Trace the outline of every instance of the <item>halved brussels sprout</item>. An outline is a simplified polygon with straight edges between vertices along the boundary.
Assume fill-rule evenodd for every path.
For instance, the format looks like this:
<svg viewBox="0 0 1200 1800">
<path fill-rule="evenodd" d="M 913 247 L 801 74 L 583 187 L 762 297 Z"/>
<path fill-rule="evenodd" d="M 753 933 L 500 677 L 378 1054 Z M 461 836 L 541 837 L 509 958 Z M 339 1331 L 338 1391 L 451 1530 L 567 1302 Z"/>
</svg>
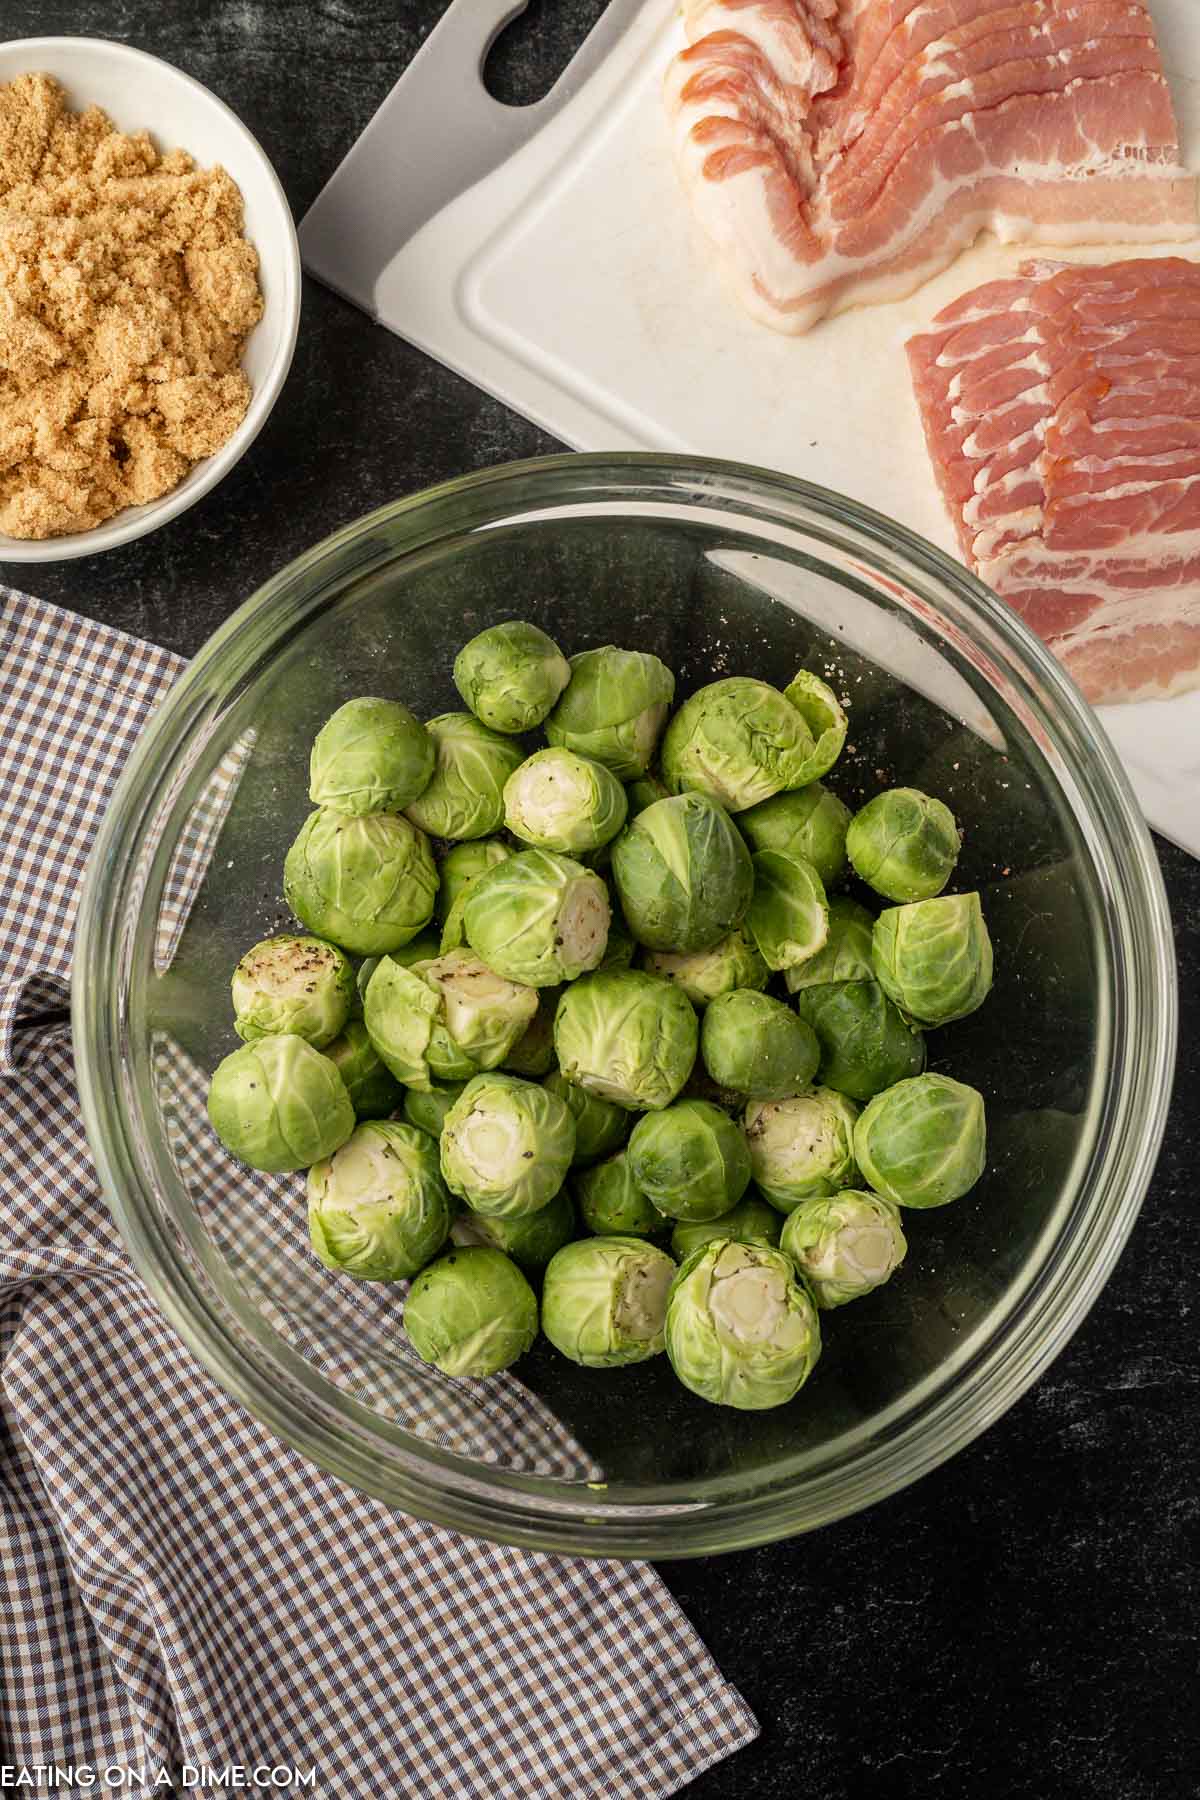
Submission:
<svg viewBox="0 0 1200 1800">
<path fill-rule="evenodd" d="M 503 790 L 505 782 L 524 758 L 521 745 L 488 729 L 470 713 L 447 713 L 429 720 L 426 728 L 435 746 L 434 773 L 419 797 L 406 808 L 406 815 L 417 827 L 433 836 L 454 839 L 473 839 L 487 836 L 501 828 L 504 819 Z"/>
<path fill-rule="evenodd" d="M 595 1095 L 567 1080 L 560 1070 L 556 1069 L 544 1079 L 544 1085 L 567 1105 L 574 1116 L 576 1128 L 576 1144 L 572 1167 L 579 1169 L 608 1155 L 623 1145 L 630 1129 L 630 1121 L 627 1112 L 616 1104 Z"/>
<path fill-rule="evenodd" d="M 595 968 L 603 957 L 611 920 L 608 893 L 602 878 L 571 859 L 545 850 L 522 851 L 478 878 L 468 894 L 463 920 L 467 939 L 475 953 L 499 973 L 537 988 L 557 986 Z"/>
<path fill-rule="evenodd" d="M 446 1115 L 465 1087 L 465 1081 L 446 1084 L 436 1084 L 425 1090 L 410 1087 L 402 1088 L 404 1121 L 435 1139 L 440 1137 Z"/>
<path fill-rule="evenodd" d="M 802 715 L 812 736 L 814 747 L 808 763 L 806 779 L 811 783 L 830 771 L 840 754 L 846 739 L 848 724 L 845 712 L 831 687 L 810 671 L 801 669 L 784 691 L 785 697 Z"/>
<path fill-rule="evenodd" d="M 677 1221 L 670 1239 L 671 1254 L 680 1262 L 708 1244 L 721 1240 L 770 1248 L 779 1246 L 782 1219 L 768 1203 L 749 1192 L 733 1209 L 708 1222 Z"/>
<path fill-rule="evenodd" d="M 511 847 L 499 838 L 470 839 L 453 845 L 442 859 L 439 869 L 440 884 L 435 904 L 435 915 L 444 928 L 455 913 L 460 917 L 467 891 L 475 879 L 513 854 Z M 447 943 L 446 948 L 457 947 Z"/>
<path fill-rule="evenodd" d="M 486 727 L 501 733 L 519 734 L 540 726 L 571 679 L 571 667 L 553 639 L 533 624 L 513 620 L 490 627 L 471 639 L 459 652 L 454 661 L 453 680 L 464 702 Z"/>
<path fill-rule="evenodd" d="M 854 1129 L 854 1156 L 870 1188 L 900 1207 L 924 1208 L 942 1207 L 965 1194 L 978 1181 L 986 1165 L 986 1128 L 984 1102 L 978 1090 L 944 1075 L 927 1073 L 900 1082 L 874 1098 L 863 1111 Z"/>
<path fill-rule="evenodd" d="M 754 893 L 746 914 L 747 927 L 768 967 L 775 971 L 788 970 L 817 953 L 826 942 L 828 931 L 828 906 L 823 885 L 811 863 L 789 853 L 767 850 L 753 854 Z"/>
<path fill-rule="evenodd" d="M 861 808 L 851 821 L 846 840 L 847 855 L 859 876 L 878 893 L 898 902 L 925 900 L 941 893 L 953 872 L 960 851 L 960 836 L 953 814 L 943 802 L 912 788 L 895 788 L 879 794 Z"/>
<path fill-rule="evenodd" d="M 335 1039 L 350 1017 L 355 993 L 354 971 L 345 955 L 333 945 L 316 938 L 285 934 L 259 942 L 239 960 L 232 979 L 232 998 L 235 1015 L 234 1027 L 239 1037 L 248 1042 L 264 1036 L 293 1032 L 320 1049 Z"/>
<path fill-rule="evenodd" d="M 316 736 L 310 756 L 310 799 L 315 807 L 327 807 L 344 815 L 359 816 L 382 812 L 400 812 L 420 795 L 434 772 L 434 746 L 424 725 L 401 702 L 375 697 L 361 697 L 348 701 L 331 716 Z"/>
<path fill-rule="evenodd" d="M 660 800 L 669 797 L 667 787 L 652 774 L 647 774 L 626 784 L 627 806 L 627 816 L 631 820 L 651 805 Z"/>
<path fill-rule="evenodd" d="M 576 1240 L 559 1250 L 546 1269 L 542 1297 L 542 1329 L 553 1345 L 572 1361 L 588 1367 L 616 1367 L 640 1362 L 663 1351 L 666 1298 L 675 1274 L 675 1264 L 663 1251 L 636 1237 L 612 1236 Z"/>
<path fill-rule="evenodd" d="M 633 1130 L 626 1151 L 634 1181 L 658 1211 L 673 1219 L 708 1221 L 728 1211 L 742 1198 L 751 1179 L 750 1154 L 742 1128 L 716 1105 L 700 1099 L 686 1099 L 639 1119 Z"/>
<path fill-rule="evenodd" d="M 359 1125 L 349 1139 L 331 1156 L 310 1167 L 307 1183 L 308 1215 L 311 1245 L 317 1257 L 326 1266 L 369 1280 L 395 1281 L 413 1276 L 440 1250 L 450 1230 L 451 1204 L 439 1170 L 437 1149 L 427 1135 L 406 1125 L 379 1120 Z"/>
<path fill-rule="evenodd" d="M 734 929 L 745 914 L 753 886 L 751 859 L 745 843 L 726 811 L 702 794 L 686 794 L 657 802 L 642 812 L 613 845 L 613 872 L 623 915 L 634 937 L 647 948 L 684 954 L 712 948 Z"/>
<path fill-rule="evenodd" d="M 286 856 L 284 871 L 284 896 L 291 910 L 310 931 L 362 956 L 381 955 L 402 947 L 418 934 L 431 919 L 438 878 L 428 840 L 406 817 L 388 812 L 352 818 L 323 807 L 309 815 Z"/>
<path fill-rule="evenodd" d="M 826 889 L 840 881 L 846 871 L 846 834 L 852 816 L 849 808 L 818 781 L 796 790 L 781 792 L 738 814 L 737 822 L 752 850 L 775 850 L 801 857 L 816 869 Z"/>
<path fill-rule="evenodd" d="M 767 986 L 771 972 L 742 924 L 710 949 L 681 955 L 665 951 L 646 951 L 642 958 L 643 969 L 675 983 L 697 1008 L 703 1008 L 721 996 L 737 989 L 761 990 Z"/>
<path fill-rule="evenodd" d="M 562 1186 L 574 1153 L 575 1129 L 573 1115 L 563 1101 L 539 1085 L 496 1072 L 472 1079 L 446 1115 L 440 1140 L 441 1170 L 449 1188 L 483 1216 L 516 1216 L 533 1213 L 549 1202 Z"/>
<path fill-rule="evenodd" d="M 981 1005 L 992 989 L 993 951 L 977 891 L 963 895 L 945 896 L 885 910 L 875 923 L 872 942 L 873 969 L 883 989 L 899 1008 L 924 1026 L 935 1027 L 966 1017 Z"/>
<path fill-rule="evenodd" d="M 555 1027 L 555 1049 L 565 1079 L 630 1111 L 668 1107 L 686 1083 L 697 1055 L 698 1029 L 695 1012 L 683 993 L 664 980 L 641 971 L 621 970 L 588 976 L 568 987 L 560 1001 Z"/>
<path fill-rule="evenodd" d="M 256 1170 L 277 1174 L 304 1168 L 336 1151 L 354 1131 L 355 1115 L 343 1080 L 332 1062 L 295 1033 L 262 1037 L 225 1057 L 213 1073 L 207 1099 L 208 1116 L 222 1144 L 236 1157 Z"/>
<path fill-rule="evenodd" d="M 528 757 L 509 778 L 504 789 L 505 818 L 508 829 L 521 840 L 537 848 L 571 854 L 587 853 L 607 844 L 624 825 L 627 808 L 626 792 L 614 775 L 601 764 L 563 748 L 550 747 Z"/>
<path fill-rule="evenodd" d="M 643 776 L 650 764 L 674 694 L 675 680 L 671 671 L 653 654 L 609 646 L 582 652 L 570 658 L 571 681 L 544 724 L 549 744 L 569 749 L 602 764 L 623 781 Z"/>
<path fill-rule="evenodd" d="M 743 1097 L 778 1099 L 803 1092 L 813 1081 L 821 1052 L 814 1031 L 782 1002 L 753 990 L 736 990 L 713 1001 L 705 1012 L 701 1027 L 701 1057 L 710 1076 L 717 1085 Z"/>
<path fill-rule="evenodd" d="M 674 1373 L 687 1388 L 712 1403 L 750 1410 L 773 1408 L 792 1399 L 810 1375 L 822 1349 L 817 1309 L 788 1257 L 771 1248 L 717 1240 L 691 1254 L 679 1270 L 671 1289 L 666 1318 L 666 1347 Z"/>
<path fill-rule="evenodd" d="M 587 1231 L 596 1236 L 621 1236 L 652 1237 L 664 1231 L 669 1223 L 640 1188 L 635 1178 L 627 1152 L 622 1150 L 595 1165 L 577 1170 L 572 1179 L 580 1216 Z"/>
<path fill-rule="evenodd" d="M 698 689 L 677 711 L 664 736 L 661 756 L 663 779 L 674 794 L 692 790 L 706 795 L 732 813 L 739 813 L 783 790 L 804 786 L 816 745 L 804 717 L 777 688 L 751 678 L 731 677 Z"/>
<path fill-rule="evenodd" d="M 459 1377 L 488 1377 L 510 1366 L 533 1345 L 538 1329 L 538 1307 L 534 1292 L 516 1264 L 498 1250 L 486 1247 L 454 1248 L 421 1271 L 412 1283 L 404 1308 L 404 1327 L 418 1355 L 447 1375 Z"/>
<path fill-rule="evenodd" d="M 575 1205 L 565 1186 L 549 1202 L 534 1213 L 525 1215 L 484 1217 L 467 1207 L 462 1209 L 451 1223 L 451 1239 L 460 1246 L 483 1245 L 502 1251 L 524 1269 L 534 1271 L 543 1269 L 558 1250 L 575 1236 L 577 1225 Z"/>
<path fill-rule="evenodd" d="M 458 950 L 408 970 L 384 957 L 368 984 L 364 1015 L 370 1039 L 388 1068 L 403 1084 L 428 1091 L 435 1081 L 468 1081 L 475 1073 L 500 1065 L 520 1038 L 537 1010 L 537 993 L 495 973 L 469 951 Z"/>
<path fill-rule="evenodd" d="M 404 1091 L 376 1052 L 362 1019 L 348 1021 L 341 1034 L 325 1047 L 324 1053 L 333 1062 L 344 1082 L 357 1119 L 361 1121 L 385 1118 L 400 1106 Z"/>
<path fill-rule="evenodd" d="M 793 1260 L 821 1309 L 834 1309 L 868 1293 L 887 1282 L 906 1257 L 907 1245 L 897 1208 L 873 1193 L 846 1189 L 835 1196 L 803 1202 L 788 1215 L 783 1227 L 780 1247 Z"/>
<path fill-rule="evenodd" d="M 806 988 L 875 979 L 872 952 L 873 915 L 864 907 L 849 898 L 835 898 L 828 901 L 828 932 L 825 943 L 813 956 L 785 971 L 784 978 L 788 992 L 794 994 Z"/>
<path fill-rule="evenodd" d="M 920 1031 L 910 1026 L 876 980 L 844 982 L 805 988 L 794 997 L 798 1017 L 810 1026 L 820 1044 L 819 1082 L 859 1101 L 865 1101 L 901 1080 L 921 1072 L 925 1064 L 925 1043 Z"/>
<path fill-rule="evenodd" d="M 508 1072 L 533 1080 L 539 1080 L 555 1071 L 554 1024 L 562 988 L 537 988 L 538 1004 L 537 1010 L 522 1036 L 514 1045 L 501 1066 Z"/>
<path fill-rule="evenodd" d="M 833 1090 L 815 1087 L 805 1094 L 776 1101 L 751 1101 L 745 1112 L 745 1130 L 754 1178 L 766 1198 L 778 1211 L 788 1213 L 803 1200 L 828 1195 L 853 1185 L 857 1175 L 852 1137 L 859 1110 L 852 1101 Z"/>
</svg>

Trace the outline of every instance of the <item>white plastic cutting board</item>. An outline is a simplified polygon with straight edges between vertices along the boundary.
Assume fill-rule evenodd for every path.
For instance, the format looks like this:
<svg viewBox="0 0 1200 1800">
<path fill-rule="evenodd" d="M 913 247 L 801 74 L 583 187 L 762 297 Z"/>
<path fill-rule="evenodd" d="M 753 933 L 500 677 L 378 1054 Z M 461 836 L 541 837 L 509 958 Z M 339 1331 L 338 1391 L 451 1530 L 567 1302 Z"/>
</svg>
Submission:
<svg viewBox="0 0 1200 1800">
<path fill-rule="evenodd" d="M 779 336 L 741 314 L 689 211 L 674 171 L 660 94 L 662 70 L 682 39 L 675 0 L 614 0 L 556 88 L 534 107 L 513 110 L 490 100 L 479 75 L 489 44 L 524 0 L 456 0 L 300 226 L 301 250 L 309 270 L 399 333 L 577 449 L 661 449 L 732 458 L 772 467 L 834 488 L 891 515 L 954 554 L 954 538 L 934 484 L 907 375 L 903 343 L 955 295 L 1018 264 L 1029 250 L 986 243 L 904 303 L 849 311 L 800 339 Z M 1151 824 L 1200 856 L 1200 697 L 1199 692 L 1170 702 L 1101 709 Z M 1200 167 L 1200 0 L 1153 0 L 1190 165 Z M 1184 252 L 1200 257 L 1200 236 Z"/>
</svg>

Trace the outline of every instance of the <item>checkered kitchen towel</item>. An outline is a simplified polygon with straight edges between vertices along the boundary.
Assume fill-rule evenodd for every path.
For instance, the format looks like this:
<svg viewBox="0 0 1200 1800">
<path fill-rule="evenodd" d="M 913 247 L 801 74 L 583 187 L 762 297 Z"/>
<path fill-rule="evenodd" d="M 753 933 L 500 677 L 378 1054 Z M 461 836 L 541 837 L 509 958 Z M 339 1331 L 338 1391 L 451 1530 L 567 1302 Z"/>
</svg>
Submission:
<svg viewBox="0 0 1200 1800">
<path fill-rule="evenodd" d="M 649 1567 L 548 1557 L 483 1545 L 395 1514 L 326 1477 L 271 1437 L 193 1361 L 143 1292 L 98 1192 L 76 1105 L 66 1005 L 74 905 L 90 842 L 124 757 L 181 663 L 163 651 L 0 588 L 0 1602 L 0 1765 L 180 1770 L 271 1765 L 317 1771 L 312 1792 L 419 1800 L 649 1799 L 669 1794 L 756 1735 L 755 1720 Z"/>
</svg>

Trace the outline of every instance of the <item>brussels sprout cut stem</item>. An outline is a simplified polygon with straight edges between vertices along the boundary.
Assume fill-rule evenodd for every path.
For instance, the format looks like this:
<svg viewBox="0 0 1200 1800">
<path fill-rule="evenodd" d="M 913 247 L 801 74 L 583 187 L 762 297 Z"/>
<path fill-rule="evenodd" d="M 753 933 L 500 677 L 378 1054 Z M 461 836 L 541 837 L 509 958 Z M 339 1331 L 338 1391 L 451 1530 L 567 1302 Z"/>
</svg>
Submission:
<svg viewBox="0 0 1200 1800">
<path fill-rule="evenodd" d="M 804 1202 L 787 1217 L 779 1244 L 806 1279 L 819 1307 L 830 1310 L 867 1294 L 890 1279 L 905 1257 L 907 1246 L 898 1211 L 891 1203 L 870 1192 L 847 1190 L 832 1197 Z"/>
<path fill-rule="evenodd" d="M 329 1158 L 310 1168 L 307 1186 L 310 1235 L 314 1253 L 327 1266 L 365 1279 L 391 1281 L 414 1276 L 442 1247 L 450 1227 L 450 1203 L 439 1169 L 436 1148 L 427 1135 L 406 1125 L 377 1121 L 358 1126 L 350 1139 Z"/>
<path fill-rule="evenodd" d="M 614 775 L 602 765 L 560 747 L 534 753 L 509 778 L 504 789 L 505 821 L 511 833 L 536 848 L 573 854 L 588 852 L 608 843 L 624 825 L 627 811 L 626 793 Z"/>
<path fill-rule="evenodd" d="M 859 1110 L 851 1101 L 831 1089 L 815 1088 L 804 1094 L 774 1102 L 751 1101 L 745 1113 L 745 1128 L 754 1178 L 768 1200 L 781 1212 L 789 1212 L 803 1200 L 828 1195 L 853 1184 L 856 1173 L 852 1135 Z"/>
<path fill-rule="evenodd" d="M 468 1083 L 445 1117 L 440 1143 L 442 1173 L 450 1189 L 483 1216 L 518 1216 L 532 1213 L 548 1203 L 561 1188 L 575 1150 L 575 1127 L 572 1113 L 562 1101 L 541 1086 L 502 1074 L 480 1075 Z"/>
<path fill-rule="evenodd" d="M 353 968 L 342 952 L 317 938 L 283 935 L 258 943 L 241 959 L 231 980 L 236 1032 L 246 1042 L 272 1034 L 293 1032 L 321 1049 L 336 1037 L 350 1017 L 355 991 Z"/>
</svg>

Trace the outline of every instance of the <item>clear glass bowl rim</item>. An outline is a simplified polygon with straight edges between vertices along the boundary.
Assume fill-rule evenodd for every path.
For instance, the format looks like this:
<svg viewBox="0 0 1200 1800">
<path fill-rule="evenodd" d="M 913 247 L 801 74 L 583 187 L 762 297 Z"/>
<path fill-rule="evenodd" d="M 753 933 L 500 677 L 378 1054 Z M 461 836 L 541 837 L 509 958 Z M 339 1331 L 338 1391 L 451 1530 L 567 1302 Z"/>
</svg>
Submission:
<svg viewBox="0 0 1200 1800">
<path fill-rule="evenodd" d="M 1095 715 L 1039 640 L 982 584 L 937 548 L 883 515 L 821 487 L 749 465 L 679 455 L 600 453 L 550 456 L 481 470 L 392 502 L 327 537 L 275 574 L 214 633 L 165 698 L 129 758 L 93 846 L 77 915 L 72 1018 L 81 1109 L 104 1195 L 139 1273 L 159 1309 L 222 1387 L 284 1441 L 326 1470 L 402 1511 L 484 1539 L 570 1554 L 674 1558 L 747 1547 L 818 1527 L 881 1500 L 930 1471 L 984 1431 L 1043 1373 L 1085 1317 L 1111 1272 L 1138 1214 L 1161 1145 L 1174 1071 L 1178 1002 L 1170 915 L 1154 849 L 1126 776 Z M 713 509 L 770 519 L 852 551 L 885 578 L 898 579 L 985 640 L 1009 687 L 1073 779 L 1110 892 L 1118 897 L 1107 918 L 1115 967 L 1114 1065 L 1098 1154 L 1069 1226 L 1033 1281 L 951 1383 L 915 1403 L 900 1424 L 876 1436 L 868 1451 L 803 1481 L 725 1477 L 685 1504 L 669 1490 L 581 1490 L 469 1461 L 385 1424 L 308 1367 L 246 1307 L 237 1335 L 172 1244 L 137 1156 L 122 1095 L 120 958 L 113 956 L 144 821 L 193 732 L 233 686 L 232 676 L 295 633 L 348 571 L 337 564 L 386 525 L 389 563 L 438 541 L 551 509 L 635 504 Z"/>
</svg>

